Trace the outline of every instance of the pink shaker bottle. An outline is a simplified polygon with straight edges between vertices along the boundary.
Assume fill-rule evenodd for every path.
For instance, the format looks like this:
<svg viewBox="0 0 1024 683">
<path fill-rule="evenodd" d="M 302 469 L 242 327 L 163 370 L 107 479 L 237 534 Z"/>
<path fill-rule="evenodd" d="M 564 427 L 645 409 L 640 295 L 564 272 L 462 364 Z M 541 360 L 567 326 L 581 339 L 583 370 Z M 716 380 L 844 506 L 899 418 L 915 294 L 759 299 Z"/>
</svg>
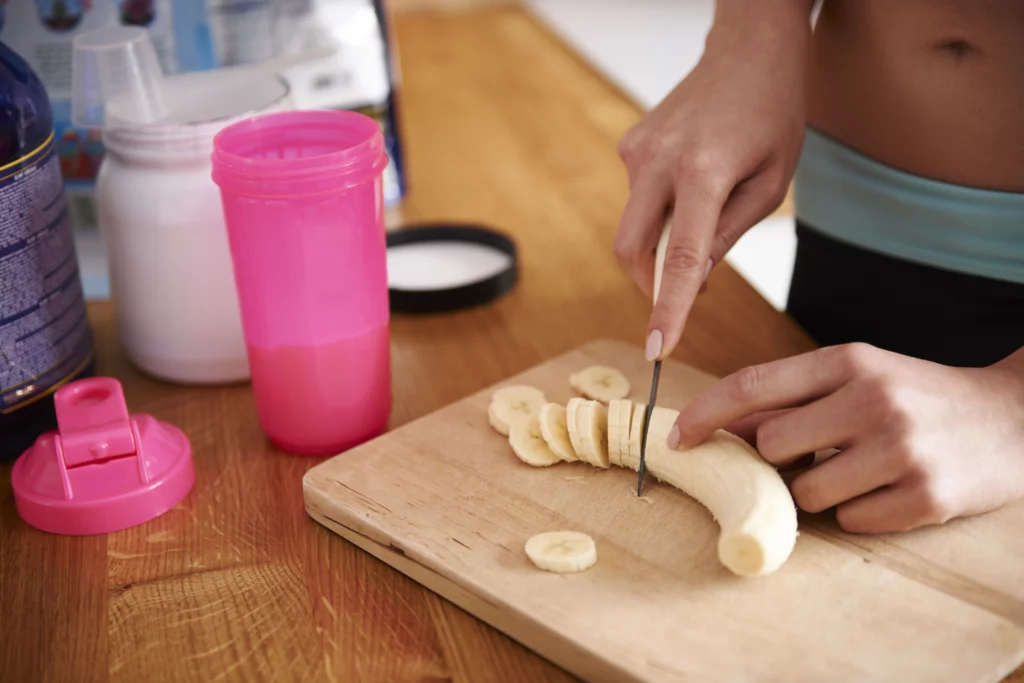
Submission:
<svg viewBox="0 0 1024 683">
<path fill-rule="evenodd" d="M 346 111 L 292 111 L 258 116 L 226 126 L 214 139 L 213 178 L 221 192 L 254 394 L 261 427 L 275 445 L 289 452 L 312 455 L 336 454 L 383 432 L 391 411 L 388 292 L 381 174 L 387 162 L 380 126 L 368 116 Z"/>
</svg>

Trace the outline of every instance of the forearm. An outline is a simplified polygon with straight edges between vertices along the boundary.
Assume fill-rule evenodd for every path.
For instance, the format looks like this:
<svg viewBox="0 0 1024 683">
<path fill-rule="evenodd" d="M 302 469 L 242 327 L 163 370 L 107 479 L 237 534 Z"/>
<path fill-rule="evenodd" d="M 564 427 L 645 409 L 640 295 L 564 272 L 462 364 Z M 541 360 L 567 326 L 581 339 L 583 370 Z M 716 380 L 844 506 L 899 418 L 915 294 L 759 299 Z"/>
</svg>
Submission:
<svg viewBox="0 0 1024 683">
<path fill-rule="evenodd" d="M 811 34 L 810 16 L 815 0 L 717 0 L 714 21 L 707 38 L 707 48 L 720 46 L 726 48 L 754 43 L 758 45 L 770 45 L 791 52 L 795 51 L 804 54 Z"/>
</svg>

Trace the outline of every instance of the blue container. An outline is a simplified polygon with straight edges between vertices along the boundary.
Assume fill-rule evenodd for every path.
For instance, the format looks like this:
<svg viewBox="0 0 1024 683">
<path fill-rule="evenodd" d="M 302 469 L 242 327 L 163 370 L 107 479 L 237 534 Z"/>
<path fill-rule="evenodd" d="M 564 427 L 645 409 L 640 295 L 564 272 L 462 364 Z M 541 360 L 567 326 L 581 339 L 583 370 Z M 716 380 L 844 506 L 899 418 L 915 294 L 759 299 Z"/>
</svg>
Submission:
<svg viewBox="0 0 1024 683">
<path fill-rule="evenodd" d="M 46 91 L 26 62 L 0 41 L 0 459 L 9 460 L 22 454 L 41 432 L 57 427 L 52 394 L 63 383 L 92 375 L 94 366 L 93 336 L 87 318 L 71 224 L 55 144 L 53 121 Z"/>
</svg>

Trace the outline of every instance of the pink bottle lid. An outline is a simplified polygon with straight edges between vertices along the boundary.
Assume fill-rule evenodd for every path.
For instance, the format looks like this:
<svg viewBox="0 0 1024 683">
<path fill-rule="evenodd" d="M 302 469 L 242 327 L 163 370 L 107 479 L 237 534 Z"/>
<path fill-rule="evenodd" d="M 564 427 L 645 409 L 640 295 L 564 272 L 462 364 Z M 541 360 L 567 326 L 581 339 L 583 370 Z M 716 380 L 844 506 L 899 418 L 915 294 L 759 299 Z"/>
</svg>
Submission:
<svg viewBox="0 0 1024 683">
<path fill-rule="evenodd" d="M 158 517 L 182 501 L 193 487 L 195 479 L 190 442 L 182 431 L 147 414 L 129 415 L 120 382 L 108 376 L 78 380 L 61 388 L 54 395 L 58 429 L 40 435 L 33 446 L 20 456 L 12 469 L 12 485 L 18 514 L 29 524 L 46 532 L 69 535 L 101 534 L 131 527 Z"/>
</svg>

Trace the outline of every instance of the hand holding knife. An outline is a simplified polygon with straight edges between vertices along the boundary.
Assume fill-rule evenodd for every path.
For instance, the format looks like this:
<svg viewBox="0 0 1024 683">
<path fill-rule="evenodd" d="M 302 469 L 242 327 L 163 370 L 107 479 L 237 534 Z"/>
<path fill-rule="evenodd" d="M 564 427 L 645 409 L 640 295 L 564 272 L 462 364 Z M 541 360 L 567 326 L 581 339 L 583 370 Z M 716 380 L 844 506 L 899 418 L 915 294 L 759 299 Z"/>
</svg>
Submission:
<svg viewBox="0 0 1024 683">
<path fill-rule="evenodd" d="M 661 359 L 655 361 L 654 369 L 649 400 L 645 411 L 643 432 L 641 438 L 641 448 L 640 465 L 638 470 L 637 491 L 637 496 L 641 496 L 642 486 L 646 468 L 645 461 L 646 447 L 651 416 L 655 405 L 661 368 Z M 669 218 L 664 227 L 656 249 L 654 273 L 653 300 L 656 305 L 659 293 L 670 231 L 671 222 Z"/>
</svg>

